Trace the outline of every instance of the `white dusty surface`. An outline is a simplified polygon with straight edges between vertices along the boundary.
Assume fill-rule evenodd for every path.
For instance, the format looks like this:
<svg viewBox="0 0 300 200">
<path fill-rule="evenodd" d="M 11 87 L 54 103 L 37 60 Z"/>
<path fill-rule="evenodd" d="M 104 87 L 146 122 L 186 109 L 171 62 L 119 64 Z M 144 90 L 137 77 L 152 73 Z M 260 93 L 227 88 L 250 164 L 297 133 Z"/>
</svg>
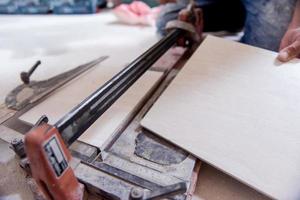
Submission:
<svg viewBox="0 0 300 200">
<path fill-rule="evenodd" d="M 2 104 L 8 92 L 9 92 L 21 83 L 19 76 L 20 71 L 27 71 L 37 60 L 41 60 L 42 64 L 32 76 L 32 80 L 43 80 L 55 75 L 104 55 L 108 55 L 110 57 L 93 70 L 99 70 L 99 66 L 109 68 L 115 68 L 110 71 L 115 72 L 130 62 L 146 50 L 157 41 L 154 27 L 146 27 L 128 26 L 118 23 L 117 19 L 110 13 L 100 13 L 95 15 L 77 15 L 57 16 L 55 15 L 17 16 L 0 15 L 0 53 L 1 57 L 0 62 L 0 104 Z M 18 164 L 18 160 L 14 158 L 14 153 L 8 148 L 8 144 L 0 140 L 0 148 L 1 152 L 0 159 L 0 199 L 33 199 L 25 182 L 25 176 Z"/>
<path fill-rule="evenodd" d="M 22 40 L 26 39 L 30 40 L 23 42 L 29 52 L 16 44 L 23 41 L 15 41 L 10 43 L 15 43 L 13 48 L 17 51 L 9 60 L 22 60 L 40 56 L 44 57 L 42 60 L 45 65 L 41 65 L 33 76 L 39 79 L 45 78 L 91 60 L 102 55 L 107 55 L 110 57 L 91 70 L 62 88 L 43 102 L 38 105 L 21 117 L 21 119 L 34 124 L 42 114 L 46 114 L 49 118 L 51 124 L 53 124 L 108 80 L 130 62 L 140 55 L 156 41 L 155 29 L 151 27 L 130 26 L 118 24 L 114 16 L 109 13 L 103 13 L 98 15 L 68 16 L 50 16 L 39 18 L 25 18 L 21 20 L 30 22 L 30 25 L 40 33 L 33 33 L 33 38 L 31 32 L 21 36 Z M 152 72 L 147 72 L 111 109 L 79 139 L 95 146 L 101 147 L 105 141 L 127 117 L 141 99 L 159 78 L 162 73 Z M 18 64 L 4 71 L 10 73 L 7 77 L 17 76 L 14 80 L 8 80 L 16 83 L 18 77 L 17 69 L 21 70 Z M 25 29 L 26 25 L 20 25 L 19 29 Z M 9 27 L 7 24 L 7 29 L 14 29 L 14 26 Z M 13 68 L 16 74 L 11 74 Z M 3 91 L 8 92 L 6 87 Z"/>
<path fill-rule="evenodd" d="M 59 16 L 53 15 L 31 16 L 8 16 L 4 15 L 0 16 L 0 53 L 1 57 L 0 64 L 0 103 L 4 101 L 6 94 L 21 83 L 19 76 L 20 71 L 27 71 L 37 60 L 41 60 L 42 64 L 32 76 L 32 80 L 42 80 L 53 76 L 103 55 L 110 55 L 109 59 L 104 62 L 107 67 L 117 67 L 124 66 L 142 53 L 157 41 L 154 27 L 148 27 L 128 26 L 119 23 L 113 14 L 105 12 L 93 15 L 75 15 Z"/>
<path fill-rule="evenodd" d="M 19 165 L 19 160 L 15 158 L 15 154 L 9 147 L 8 143 L 7 143 L 0 139 L 0 195 L 0 199 L 7 200 L 29 200 L 33 199 L 33 197 L 30 191 L 29 187 L 26 183 L 25 179 L 26 175 Z"/>
</svg>

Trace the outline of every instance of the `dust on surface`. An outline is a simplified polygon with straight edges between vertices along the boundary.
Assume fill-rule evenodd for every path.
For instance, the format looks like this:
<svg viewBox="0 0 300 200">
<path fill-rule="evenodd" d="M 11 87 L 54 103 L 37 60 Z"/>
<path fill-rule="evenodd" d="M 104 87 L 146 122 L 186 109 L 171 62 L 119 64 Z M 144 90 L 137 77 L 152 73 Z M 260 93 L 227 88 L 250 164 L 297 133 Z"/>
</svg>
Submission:
<svg viewBox="0 0 300 200">
<path fill-rule="evenodd" d="M 28 185 L 26 183 L 26 178 L 25 180 L 26 175 L 19 165 L 19 161 L 15 156 L 14 152 L 9 148 L 9 144 L 0 139 L 0 200 L 5 199 L 16 199 L 29 200 L 33 200 L 33 197 Z"/>
</svg>

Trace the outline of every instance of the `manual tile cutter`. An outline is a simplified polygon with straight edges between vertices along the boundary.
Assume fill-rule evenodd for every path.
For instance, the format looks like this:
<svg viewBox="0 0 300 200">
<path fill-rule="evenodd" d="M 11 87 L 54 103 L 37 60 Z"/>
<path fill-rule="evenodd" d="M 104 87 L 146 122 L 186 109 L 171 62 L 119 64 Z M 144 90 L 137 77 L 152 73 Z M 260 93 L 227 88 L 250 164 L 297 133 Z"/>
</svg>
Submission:
<svg viewBox="0 0 300 200">
<path fill-rule="evenodd" d="M 29 161 L 32 174 L 40 188 L 48 199 L 71 199 L 83 199 L 84 193 L 84 186 L 78 182 L 69 164 L 72 160 L 71 155 L 67 147 L 69 146 L 85 132 L 120 96 L 126 92 L 128 88 L 132 85 L 169 49 L 178 42 L 185 45 L 189 45 L 199 39 L 199 26 L 201 26 L 201 12 L 194 9 L 194 6 L 190 4 L 186 10 L 180 13 L 178 21 L 168 26 L 170 32 L 147 51 L 131 63 L 78 105 L 61 119 L 53 126 L 48 124 L 48 120 L 46 116 L 42 116 L 36 124 L 25 136 L 25 150 Z M 129 199 L 153 199 L 162 198 L 169 195 L 185 192 L 186 188 L 185 183 L 179 183 L 151 192 L 140 192 L 133 187 Z"/>
</svg>

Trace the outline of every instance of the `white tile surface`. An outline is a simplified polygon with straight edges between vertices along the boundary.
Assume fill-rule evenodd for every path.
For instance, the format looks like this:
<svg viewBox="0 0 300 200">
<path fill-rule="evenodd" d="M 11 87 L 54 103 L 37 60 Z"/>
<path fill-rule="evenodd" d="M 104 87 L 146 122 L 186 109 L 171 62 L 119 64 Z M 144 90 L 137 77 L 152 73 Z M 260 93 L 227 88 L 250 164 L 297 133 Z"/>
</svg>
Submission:
<svg viewBox="0 0 300 200">
<path fill-rule="evenodd" d="M 146 50 L 157 41 L 154 27 L 148 27 L 128 26 L 120 24 L 112 13 L 103 12 L 95 15 L 49 15 L 17 16 L 4 15 L 0 16 L 0 53 L 1 57 L 0 62 L 0 104 L 4 101 L 6 95 L 14 88 L 21 83 L 19 76 L 20 71 L 28 70 L 39 58 L 43 63 L 32 76 L 32 80 L 43 80 L 77 66 L 90 61 L 103 55 L 108 55 L 109 59 L 105 61 L 105 66 L 110 67 L 122 67 L 134 59 Z"/>
<path fill-rule="evenodd" d="M 208 37 L 188 62 L 179 74 L 151 109 L 143 120 L 142 125 L 172 142 L 192 153 L 201 159 L 231 175 L 243 182 L 271 197 L 285 200 L 300 199 L 300 72 L 300 62 L 297 58 L 289 63 L 280 65 L 275 61 L 276 53 L 213 37 Z"/>
<path fill-rule="evenodd" d="M 110 56 L 104 61 L 83 76 L 79 77 L 52 95 L 47 100 L 25 114 L 21 118 L 26 121 L 33 123 L 43 114 L 47 114 L 50 119 L 50 123 L 54 123 L 75 106 L 98 88 L 106 81 L 150 47 L 158 40 L 155 33 L 155 27 L 131 26 L 120 24 L 112 13 L 104 12 L 94 15 L 58 15 L 0 16 L 0 51 L 1 57 L 0 64 L 1 68 L 0 73 L 0 104 L 4 102 L 5 96 L 20 83 L 19 72 L 27 70 L 39 59 L 42 61 L 42 65 L 33 73 L 32 80 L 44 80 L 70 69 L 104 55 Z M 100 125 L 94 124 L 80 139 L 86 142 L 100 147 L 104 141 L 126 118 L 142 98 L 160 77 L 162 73 L 149 72 L 144 75 L 133 88 L 128 91 L 125 96 L 121 98 L 115 106 L 100 119 Z"/>
</svg>

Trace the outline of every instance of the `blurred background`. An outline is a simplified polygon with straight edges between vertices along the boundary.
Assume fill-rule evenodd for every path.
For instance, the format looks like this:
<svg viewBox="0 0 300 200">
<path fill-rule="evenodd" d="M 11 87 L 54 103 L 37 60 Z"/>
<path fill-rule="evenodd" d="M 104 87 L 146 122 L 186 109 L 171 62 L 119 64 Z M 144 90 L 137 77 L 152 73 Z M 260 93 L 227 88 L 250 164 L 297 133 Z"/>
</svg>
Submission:
<svg viewBox="0 0 300 200">
<path fill-rule="evenodd" d="M 122 3 L 131 3 L 133 0 L 0 0 L 0 14 L 52 14 L 50 13 L 57 14 L 83 14 L 94 13 L 98 12 L 102 8 L 109 7 L 113 7 L 118 5 Z M 151 7 L 158 6 L 157 2 L 154 0 L 142 0 Z"/>
</svg>

